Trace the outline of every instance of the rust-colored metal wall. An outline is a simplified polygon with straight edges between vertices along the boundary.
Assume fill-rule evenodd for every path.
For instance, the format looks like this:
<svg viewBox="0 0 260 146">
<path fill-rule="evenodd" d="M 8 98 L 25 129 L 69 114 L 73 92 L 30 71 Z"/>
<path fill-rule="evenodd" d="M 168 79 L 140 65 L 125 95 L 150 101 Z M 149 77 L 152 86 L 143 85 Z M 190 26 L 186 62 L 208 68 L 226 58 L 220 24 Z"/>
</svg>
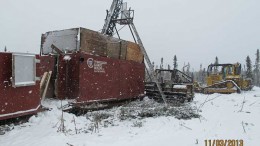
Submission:
<svg viewBox="0 0 260 146">
<path fill-rule="evenodd" d="M 54 94 L 55 87 L 54 89 L 55 81 L 56 80 L 54 80 L 57 73 L 57 71 L 55 69 L 56 65 L 55 67 L 56 61 L 55 61 L 56 56 L 50 55 L 46 56 L 40 56 L 40 61 L 39 74 L 41 78 L 42 76 L 45 72 L 53 71 L 52 72 L 52 74 L 49 85 L 48 86 L 47 92 L 46 93 L 46 97 L 52 98 L 55 97 L 55 92 Z"/>
<path fill-rule="evenodd" d="M 58 70 L 56 87 L 57 89 L 57 97 L 60 99 L 74 99 L 78 97 L 79 91 L 79 70 L 80 54 L 78 53 L 72 53 L 74 54 L 60 55 L 59 54 L 58 61 Z M 64 60 L 65 55 L 66 56 L 70 56 L 71 59 L 69 60 Z"/>
<path fill-rule="evenodd" d="M 87 102 L 105 100 L 117 100 L 122 99 L 133 98 L 144 94 L 144 64 L 131 61 L 122 60 L 103 57 L 94 56 L 83 53 L 80 56 L 84 58 L 84 62 L 80 62 L 79 93 L 79 98 L 76 100 L 79 102 Z"/>
<path fill-rule="evenodd" d="M 58 86 L 58 97 L 61 99 L 67 98 L 72 99 L 76 99 L 77 102 L 88 102 L 108 100 L 116 100 L 132 98 L 137 97 L 144 94 L 144 64 L 136 62 L 97 56 L 86 54 L 88 53 L 80 52 L 69 55 L 71 58 L 71 60 L 67 61 L 63 59 L 64 57 L 62 54 L 59 58 L 59 70 L 57 88 Z M 66 76 L 67 66 L 69 71 Z M 67 88 L 66 85 L 66 80 L 67 82 Z"/>
<path fill-rule="evenodd" d="M 36 113 L 40 108 L 40 96 L 39 81 L 36 82 L 36 85 L 33 86 L 19 87 L 16 88 L 12 87 L 12 80 L 11 82 L 12 74 L 12 53 L 0 53 L 0 120 L 16 117 L 29 114 Z M 36 72 L 38 76 L 39 74 L 39 66 L 37 63 L 37 70 Z M 39 58 L 39 56 L 36 57 Z"/>
</svg>

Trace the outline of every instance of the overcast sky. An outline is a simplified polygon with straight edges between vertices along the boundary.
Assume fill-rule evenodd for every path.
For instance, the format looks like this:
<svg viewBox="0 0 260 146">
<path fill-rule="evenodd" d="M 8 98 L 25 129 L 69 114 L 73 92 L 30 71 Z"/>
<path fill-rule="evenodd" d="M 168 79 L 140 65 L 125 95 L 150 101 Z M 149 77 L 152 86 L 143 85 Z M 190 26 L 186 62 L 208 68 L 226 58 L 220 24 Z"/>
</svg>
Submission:
<svg viewBox="0 0 260 146">
<path fill-rule="evenodd" d="M 146 49 L 152 61 L 159 63 L 161 57 L 164 57 L 165 63 L 172 65 L 173 56 L 177 55 L 179 67 L 180 70 L 184 63 L 190 62 L 191 68 L 198 69 L 201 63 L 204 67 L 213 62 L 217 55 L 220 63 L 231 63 L 240 62 L 244 65 L 246 56 L 249 55 L 253 63 L 255 62 L 255 54 L 257 49 L 260 48 L 260 0 L 153 0 L 128 0 L 128 5 L 135 10 L 135 18 L 134 22 L 142 39 Z M 0 51 L 4 50 L 5 45 L 9 51 L 39 53 L 41 34 L 48 31 L 65 29 L 79 27 L 83 27 L 98 31 L 103 27 L 104 21 L 106 14 L 105 10 L 110 8 L 112 0 L 43 0 L 39 1 L 33 0 L 0 0 Z M 123 39 L 132 39 L 129 31 L 127 27 L 120 32 Z"/>
</svg>

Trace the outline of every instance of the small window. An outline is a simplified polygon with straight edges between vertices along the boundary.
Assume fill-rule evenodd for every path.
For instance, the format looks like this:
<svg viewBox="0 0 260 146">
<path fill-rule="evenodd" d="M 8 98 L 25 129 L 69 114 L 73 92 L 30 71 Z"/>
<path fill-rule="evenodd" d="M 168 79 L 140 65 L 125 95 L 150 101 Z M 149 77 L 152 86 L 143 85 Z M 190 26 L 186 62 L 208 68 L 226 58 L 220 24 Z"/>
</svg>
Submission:
<svg viewBox="0 0 260 146">
<path fill-rule="evenodd" d="M 36 60 L 35 55 L 29 54 L 18 54 L 16 53 L 12 55 L 12 83 L 13 87 L 27 86 L 31 86 L 36 84 L 36 79 L 35 81 L 36 75 Z"/>
</svg>

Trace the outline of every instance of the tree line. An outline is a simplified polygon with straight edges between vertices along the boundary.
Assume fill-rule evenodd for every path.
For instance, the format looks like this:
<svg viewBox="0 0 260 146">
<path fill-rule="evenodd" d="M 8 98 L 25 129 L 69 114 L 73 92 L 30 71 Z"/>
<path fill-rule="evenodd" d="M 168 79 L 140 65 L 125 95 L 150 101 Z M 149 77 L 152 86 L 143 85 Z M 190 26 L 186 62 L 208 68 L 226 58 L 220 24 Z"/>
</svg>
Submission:
<svg viewBox="0 0 260 146">
<path fill-rule="evenodd" d="M 191 71 L 190 69 L 191 67 L 189 61 L 186 65 L 185 62 L 183 66 L 180 70 L 178 67 L 179 67 L 177 58 L 176 54 L 175 56 L 174 54 L 172 67 L 168 64 L 167 68 L 166 66 L 165 68 L 164 65 L 163 58 L 161 58 L 161 62 L 158 68 L 157 64 L 156 66 L 153 67 L 156 69 L 178 69 L 188 75 L 192 77 L 194 81 L 201 82 L 199 83 L 205 84 L 205 79 L 207 75 L 207 69 L 202 67 L 202 64 L 200 64 L 200 68 L 199 71 Z M 243 77 L 251 79 L 254 85 L 260 87 L 260 64 L 259 49 L 257 49 L 255 56 L 255 60 L 253 64 L 250 57 L 250 55 L 246 56 L 245 60 L 245 64 L 242 68 L 241 74 Z M 216 56 L 213 64 L 219 64 L 219 60 L 217 56 Z M 214 72 L 218 72 L 219 71 L 219 67 L 215 67 L 213 68 Z M 154 61 L 153 64 L 154 65 Z M 241 64 L 243 64 L 242 62 Z"/>
</svg>

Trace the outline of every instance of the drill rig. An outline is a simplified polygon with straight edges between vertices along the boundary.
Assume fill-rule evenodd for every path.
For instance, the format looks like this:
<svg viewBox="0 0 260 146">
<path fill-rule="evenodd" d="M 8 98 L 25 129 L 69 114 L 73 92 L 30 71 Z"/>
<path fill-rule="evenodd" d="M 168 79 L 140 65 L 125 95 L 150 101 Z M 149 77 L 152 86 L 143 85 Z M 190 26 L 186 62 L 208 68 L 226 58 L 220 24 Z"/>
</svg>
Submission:
<svg viewBox="0 0 260 146">
<path fill-rule="evenodd" d="M 128 25 L 134 40 L 140 47 L 142 53 L 146 62 L 146 72 L 148 75 L 150 80 L 146 82 L 145 88 L 146 95 L 158 98 L 162 98 L 165 104 L 167 105 L 166 98 L 178 97 L 182 101 L 186 100 L 191 101 L 194 95 L 193 92 L 193 86 L 191 78 L 182 72 L 178 70 L 157 70 L 155 71 L 153 66 L 151 62 L 145 49 L 141 39 L 133 22 L 134 16 L 134 10 L 127 9 L 127 3 L 124 3 L 123 0 L 113 0 L 110 10 L 107 10 L 107 14 L 103 28 L 101 33 L 105 35 L 112 36 L 117 33 L 119 40 L 120 38 L 116 25 L 117 24 L 124 25 Z M 170 80 L 165 80 L 163 74 L 167 74 L 171 75 Z M 187 82 L 184 81 L 183 78 L 190 80 Z M 176 82 L 177 80 L 182 82 Z"/>
<path fill-rule="evenodd" d="M 123 2 L 123 0 L 113 0 L 110 10 L 107 10 L 107 14 L 103 28 L 101 33 L 105 35 L 112 36 L 116 33 L 114 33 L 115 30 L 120 40 L 120 37 L 118 31 L 116 27 L 116 24 L 124 25 L 128 25 L 132 35 L 136 43 L 138 43 L 143 54 L 146 62 L 146 66 L 152 80 L 155 84 L 159 92 L 159 94 L 163 100 L 166 105 L 167 105 L 165 96 L 162 90 L 161 86 L 158 81 L 155 75 L 155 70 L 154 72 L 153 66 L 151 62 L 145 49 L 141 39 L 133 22 L 134 14 L 134 10 L 128 9 L 127 8 L 127 3 Z"/>
</svg>

